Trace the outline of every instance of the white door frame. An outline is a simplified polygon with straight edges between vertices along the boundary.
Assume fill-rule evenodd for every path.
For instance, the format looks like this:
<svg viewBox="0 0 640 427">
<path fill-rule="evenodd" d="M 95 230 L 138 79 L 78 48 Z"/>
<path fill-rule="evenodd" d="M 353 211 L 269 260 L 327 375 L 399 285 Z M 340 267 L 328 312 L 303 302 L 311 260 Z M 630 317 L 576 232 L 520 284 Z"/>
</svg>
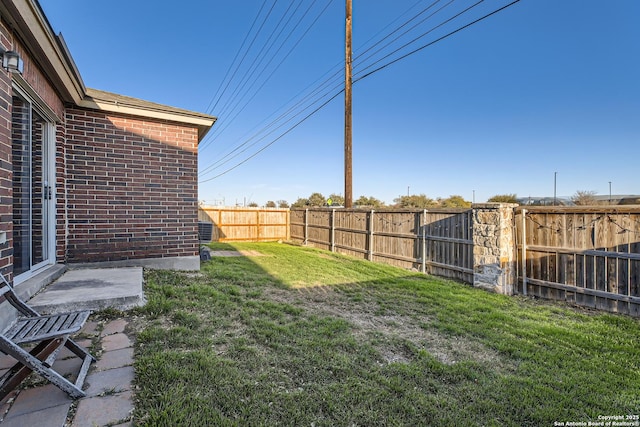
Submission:
<svg viewBox="0 0 640 427">
<path fill-rule="evenodd" d="M 40 100 L 32 89 L 23 81 L 13 81 L 14 96 L 20 96 L 30 107 L 30 118 L 33 110 L 46 121 L 43 131 L 42 152 L 42 164 L 43 174 L 42 179 L 44 187 L 42 191 L 47 194 L 42 199 L 42 210 L 44 231 L 42 244 L 44 253 L 42 261 L 36 264 L 31 264 L 33 261 L 30 254 L 30 269 L 14 277 L 14 284 L 22 283 L 32 277 L 45 267 L 55 264 L 56 258 L 56 179 L 55 172 L 56 130 L 55 122 L 58 120 L 56 115 Z M 33 206 L 30 206 L 30 216 L 33 211 Z M 30 147 L 30 161 L 33 159 Z M 30 229 L 30 236 L 34 235 Z M 50 191 L 51 197 L 47 197 Z"/>
</svg>

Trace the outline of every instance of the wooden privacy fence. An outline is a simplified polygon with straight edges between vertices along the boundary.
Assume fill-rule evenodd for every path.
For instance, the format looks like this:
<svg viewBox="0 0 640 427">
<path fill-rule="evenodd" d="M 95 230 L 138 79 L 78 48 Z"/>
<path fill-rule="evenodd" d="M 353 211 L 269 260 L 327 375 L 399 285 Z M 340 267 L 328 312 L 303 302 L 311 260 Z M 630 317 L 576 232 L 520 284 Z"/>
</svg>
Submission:
<svg viewBox="0 0 640 427">
<path fill-rule="evenodd" d="M 583 207 L 569 208 L 537 207 L 516 208 L 515 224 L 518 252 L 518 276 L 517 291 L 524 294 L 565 301 L 585 306 L 638 316 L 640 312 L 640 206 L 611 208 Z"/>
<path fill-rule="evenodd" d="M 482 288 L 508 294 L 520 293 L 640 317 L 640 206 L 594 207 L 518 207 L 514 204 L 475 204 L 472 209 L 447 210 L 443 209 L 382 211 L 355 209 L 333 209 L 321 208 L 295 209 L 291 211 L 291 239 L 332 251 L 467 282 Z"/>
<path fill-rule="evenodd" d="M 239 241 L 265 242 L 270 241 L 289 240 L 290 220 L 289 209 L 275 208 L 226 207 L 199 207 L 198 221 L 213 223 L 212 241 L 228 242 Z"/>
<path fill-rule="evenodd" d="M 417 269 L 423 272 L 473 283 L 473 256 L 472 213 L 471 209 L 397 210 L 382 210 L 310 208 L 308 209 L 291 209 L 291 239 L 327 250 L 334 251 L 376 262 L 381 262 L 405 268 Z"/>
</svg>

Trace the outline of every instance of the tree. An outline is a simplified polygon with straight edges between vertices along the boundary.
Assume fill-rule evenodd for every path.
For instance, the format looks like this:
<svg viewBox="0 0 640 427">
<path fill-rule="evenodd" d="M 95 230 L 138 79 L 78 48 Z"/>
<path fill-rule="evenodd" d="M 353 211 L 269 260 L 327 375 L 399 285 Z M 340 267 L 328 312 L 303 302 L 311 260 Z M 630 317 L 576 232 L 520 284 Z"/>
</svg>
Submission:
<svg viewBox="0 0 640 427">
<path fill-rule="evenodd" d="M 360 196 L 354 203 L 355 206 L 362 207 L 380 208 L 385 206 L 385 203 L 381 201 L 374 197 L 372 197 Z"/>
<path fill-rule="evenodd" d="M 517 195 L 515 193 L 513 194 L 508 194 L 496 195 L 487 200 L 489 201 L 488 202 L 511 203 L 518 203 L 517 199 Z"/>
<path fill-rule="evenodd" d="M 329 197 L 332 201 L 332 206 L 344 206 L 345 201 L 344 197 L 338 194 L 332 193 Z"/>
<path fill-rule="evenodd" d="M 433 207 L 437 206 L 437 202 L 423 194 L 418 195 L 402 196 L 395 199 L 396 207 L 403 208 L 424 208 Z"/>
<path fill-rule="evenodd" d="M 324 197 L 321 193 L 315 192 L 310 195 L 308 199 L 309 205 L 315 207 L 320 207 L 325 205 L 325 201 L 326 201 Z"/>
<path fill-rule="evenodd" d="M 251 207 L 257 207 L 259 206 L 257 202 L 251 202 L 246 206 Z"/>
<path fill-rule="evenodd" d="M 266 202 L 265 207 L 270 208 L 274 208 L 276 207 L 276 203 L 273 201 L 267 201 L 267 204 Z"/>
<path fill-rule="evenodd" d="M 467 208 L 471 207 L 471 202 L 465 200 L 462 196 L 458 195 L 452 195 L 446 199 L 440 199 L 438 204 L 442 207 L 447 208 Z"/>
<path fill-rule="evenodd" d="M 309 199 L 305 198 L 298 198 L 291 206 L 291 208 L 300 208 L 305 207 L 310 205 Z"/>
<path fill-rule="evenodd" d="M 595 196 L 597 193 L 594 191 L 578 190 L 575 195 L 571 197 L 572 202 L 576 205 L 582 206 L 593 205 L 597 205 L 601 203 L 597 200 Z"/>
<path fill-rule="evenodd" d="M 277 203 L 279 208 L 289 208 L 289 204 L 288 203 L 286 200 L 278 200 Z"/>
</svg>

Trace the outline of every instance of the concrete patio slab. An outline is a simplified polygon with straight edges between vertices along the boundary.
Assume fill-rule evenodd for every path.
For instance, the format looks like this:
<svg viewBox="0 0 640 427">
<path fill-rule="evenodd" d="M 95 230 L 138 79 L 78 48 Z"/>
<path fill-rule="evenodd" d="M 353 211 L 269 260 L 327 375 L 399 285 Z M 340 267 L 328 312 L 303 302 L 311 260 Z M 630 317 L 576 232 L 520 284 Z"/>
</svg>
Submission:
<svg viewBox="0 0 640 427">
<path fill-rule="evenodd" d="M 143 269 L 139 267 L 127 267 L 125 268 L 98 268 L 71 270 L 66 271 L 62 276 L 28 301 L 29 305 L 43 314 L 89 309 L 95 311 L 110 308 L 125 310 L 138 306 L 144 305 L 145 301 L 142 288 L 143 280 Z"/>
</svg>

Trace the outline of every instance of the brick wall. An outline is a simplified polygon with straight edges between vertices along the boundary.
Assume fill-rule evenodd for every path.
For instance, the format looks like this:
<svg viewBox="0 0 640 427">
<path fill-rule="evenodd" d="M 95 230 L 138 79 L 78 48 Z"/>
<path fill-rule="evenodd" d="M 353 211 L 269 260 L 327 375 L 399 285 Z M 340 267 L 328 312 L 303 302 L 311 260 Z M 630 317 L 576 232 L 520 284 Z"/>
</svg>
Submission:
<svg viewBox="0 0 640 427">
<path fill-rule="evenodd" d="M 174 123 L 107 114 L 91 110 L 66 109 L 65 145 L 66 179 L 67 243 L 67 262 L 91 262 L 152 258 L 198 256 L 197 217 L 197 129 Z"/>
<path fill-rule="evenodd" d="M 10 137 L 11 131 L 11 80 L 8 74 L 4 69 L 0 68 L 0 231 L 7 232 L 7 242 L 0 245 L 0 270 L 10 281 L 12 274 L 12 258 L 13 248 L 11 240 L 13 231 L 12 210 L 12 175 L 11 156 L 12 146 Z M 0 45 L 7 51 L 11 46 L 11 39 L 10 32 L 6 27 L 3 21 L 0 24 Z"/>
</svg>

